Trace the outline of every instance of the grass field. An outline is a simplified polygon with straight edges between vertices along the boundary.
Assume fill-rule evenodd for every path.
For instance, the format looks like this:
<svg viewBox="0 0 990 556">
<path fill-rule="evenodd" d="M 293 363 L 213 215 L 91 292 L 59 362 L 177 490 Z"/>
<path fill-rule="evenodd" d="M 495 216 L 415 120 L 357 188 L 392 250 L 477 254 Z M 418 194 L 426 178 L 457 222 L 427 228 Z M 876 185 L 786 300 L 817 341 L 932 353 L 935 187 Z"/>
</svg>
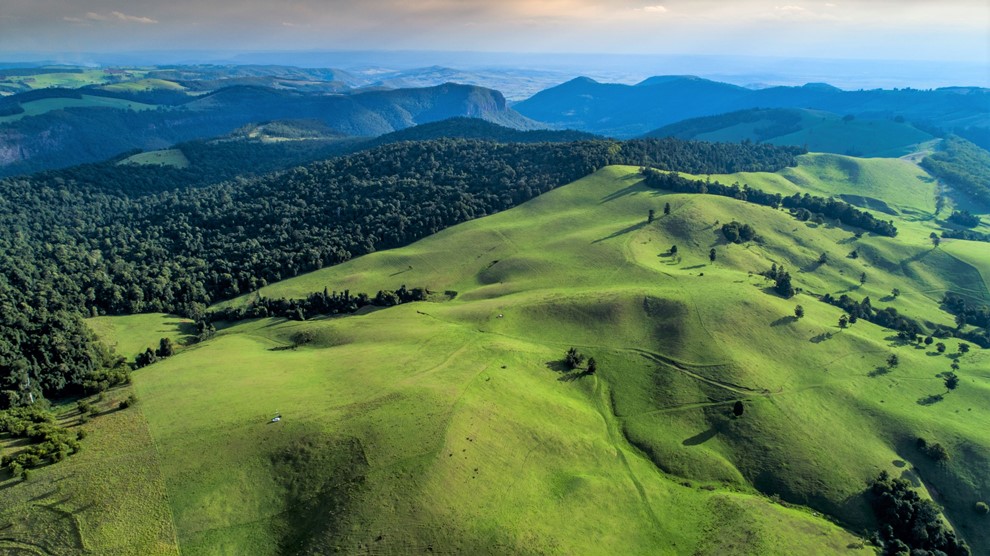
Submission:
<svg viewBox="0 0 990 556">
<path fill-rule="evenodd" d="M 163 166 L 171 166 L 177 168 L 189 168 L 190 162 L 183 152 L 178 149 L 165 149 L 163 150 L 153 151 L 140 153 L 129 157 L 119 162 L 118 165 L 129 164 Z"/>
<path fill-rule="evenodd" d="M 933 136 L 906 123 L 889 120 L 877 120 L 857 119 L 846 121 L 839 115 L 815 110 L 797 110 L 800 115 L 799 130 L 791 133 L 770 138 L 766 141 L 771 144 L 805 146 L 811 151 L 870 157 L 899 157 L 914 152 L 919 144 L 932 140 Z M 774 124 L 772 120 L 760 120 L 741 123 L 714 131 L 698 134 L 694 139 L 708 141 L 737 142 L 745 139 L 756 140 L 760 135 L 758 130 Z"/>
<path fill-rule="evenodd" d="M 937 301 L 946 289 L 986 296 L 986 254 L 962 241 L 933 250 L 925 232 L 934 226 L 934 185 L 907 162 L 810 155 L 794 171 L 724 177 L 784 193 L 855 194 L 885 202 L 902 233 L 896 238 L 854 237 L 854 229 L 798 222 L 785 213 L 721 197 L 665 194 L 642 187 L 634 167 L 611 167 L 503 213 L 455 226 L 405 248 L 377 253 L 269 286 L 261 295 L 297 297 L 325 289 L 372 293 L 405 285 L 458 293 L 451 301 L 408 304 L 358 315 L 296 322 L 269 318 L 223 327 L 215 338 L 133 374 L 139 410 L 112 414 L 146 422 L 156 453 L 145 463 L 161 475 L 176 541 L 160 548 L 189 554 L 360 553 L 805 554 L 872 553 L 855 534 L 874 525 L 862 492 L 881 469 L 913 480 L 924 496 L 932 496 L 978 554 L 990 548 L 989 528 L 971 509 L 977 500 L 990 498 L 990 409 L 990 357 L 980 348 L 956 357 L 957 341 L 947 340 L 948 354 L 898 343 L 893 332 L 862 321 L 840 330 L 840 311 L 804 293 L 786 301 L 772 293 L 758 272 L 782 263 L 806 292 L 866 296 L 918 319 L 952 325 Z M 154 315 L 97 319 L 93 325 L 120 350 L 136 351 L 177 328 L 173 318 Z M 763 240 L 740 245 L 726 244 L 715 222 L 751 222 Z M 561 358 L 572 345 L 599 362 L 597 375 L 563 370 Z M 940 468 L 913 447 L 917 436 L 946 445 L 953 458 Z M 73 474 L 63 488 L 85 481 L 89 471 L 74 457 L 43 472 Z M 962 385 L 947 394 L 939 376 L 957 358 Z M 670 202 L 672 213 L 647 224 L 646 213 Z M 27 501 L 27 485 L 9 483 L 6 491 Z M 894 369 L 878 370 L 891 353 L 901 360 Z M 737 399 L 746 408 L 740 419 L 729 416 Z M 312 341 L 289 350 L 303 331 Z M 804 319 L 792 317 L 796 304 L 805 306 Z M 108 461 L 105 472 L 130 463 Z"/>
<path fill-rule="evenodd" d="M 120 99 L 95 96 L 83 94 L 81 99 L 69 98 L 53 98 L 37 100 L 22 104 L 24 112 L 19 114 L 0 117 L 0 123 L 18 120 L 24 117 L 40 115 L 52 111 L 78 107 L 87 108 L 95 107 L 139 111 L 154 109 L 158 106 Z"/>
</svg>

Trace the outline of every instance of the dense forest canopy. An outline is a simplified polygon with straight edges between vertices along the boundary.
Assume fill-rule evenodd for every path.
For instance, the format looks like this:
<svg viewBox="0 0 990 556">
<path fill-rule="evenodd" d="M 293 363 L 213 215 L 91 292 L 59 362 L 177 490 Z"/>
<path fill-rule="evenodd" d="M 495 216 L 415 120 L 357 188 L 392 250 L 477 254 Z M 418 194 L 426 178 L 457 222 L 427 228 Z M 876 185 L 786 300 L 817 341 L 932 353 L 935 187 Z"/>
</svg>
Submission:
<svg viewBox="0 0 990 556">
<path fill-rule="evenodd" d="M 798 149 L 746 144 L 710 144 L 669 139 L 620 142 L 600 140 L 565 143 L 507 144 L 481 141 L 443 139 L 434 141 L 397 143 L 263 177 L 239 178 L 204 186 L 179 179 L 181 172 L 163 171 L 161 176 L 176 176 L 176 182 L 148 178 L 148 186 L 127 185 L 128 167 L 104 167 L 108 181 L 100 180 L 100 165 L 0 181 L 0 392 L 0 406 L 21 403 L 31 395 L 61 395 L 79 389 L 93 373 L 110 363 L 110 356 L 96 346 L 80 316 L 157 311 L 169 311 L 200 319 L 209 303 L 260 288 L 266 284 L 380 249 L 404 245 L 460 222 L 501 211 L 610 164 L 623 163 L 696 173 L 772 171 L 794 164 Z"/>
</svg>

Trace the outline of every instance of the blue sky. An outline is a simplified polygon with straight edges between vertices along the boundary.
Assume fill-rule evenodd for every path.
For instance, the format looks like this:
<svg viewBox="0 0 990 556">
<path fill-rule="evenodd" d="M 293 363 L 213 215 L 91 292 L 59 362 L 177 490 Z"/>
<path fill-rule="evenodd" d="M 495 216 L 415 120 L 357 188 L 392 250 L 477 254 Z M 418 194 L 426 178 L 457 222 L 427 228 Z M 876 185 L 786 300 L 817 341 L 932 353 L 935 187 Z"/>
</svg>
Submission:
<svg viewBox="0 0 990 556">
<path fill-rule="evenodd" d="M 0 0 L 0 52 L 106 52 L 129 50 L 210 49 L 243 50 L 347 49 L 637 53 L 652 54 L 718 54 L 865 59 L 945 60 L 990 63 L 990 3 L 986 0 L 875 0 L 845 1 L 749 0 L 727 1 L 692 0 L 600 1 L 589 0 L 503 1 L 457 0 L 128 0 Z"/>
</svg>

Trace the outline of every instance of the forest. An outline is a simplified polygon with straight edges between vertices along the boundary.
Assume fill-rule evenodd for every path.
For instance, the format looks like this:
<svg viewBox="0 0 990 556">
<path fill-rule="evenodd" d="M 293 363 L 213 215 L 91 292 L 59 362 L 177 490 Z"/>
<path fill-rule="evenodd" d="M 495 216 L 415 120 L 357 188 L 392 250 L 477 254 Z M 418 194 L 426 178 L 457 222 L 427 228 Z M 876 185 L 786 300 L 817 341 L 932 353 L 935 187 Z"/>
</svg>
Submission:
<svg viewBox="0 0 990 556">
<path fill-rule="evenodd" d="M 507 209 L 610 164 L 629 164 L 696 173 L 777 170 L 793 163 L 800 149 L 748 144 L 710 144 L 669 139 L 620 142 L 601 140 L 566 143 L 507 144 L 443 138 L 435 141 L 396 143 L 262 177 L 236 177 L 210 186 L 184 180 L 180 171 L 95 165 L 0 181 L 0 357 L 0 408 L 24 403 L 32 396 L 63 396 L 79 392 L 116 359 L 94 340 L 81 318 L 86 316 L 146 312 L 171 312 L 202 320 L 208 304 L 255 290 L 267 284 L 375 251 L 405 245 L 452 225 Z M 145 180 L 127 181 L 131 171 Z M 212 175 L 224 178 L 228 171 L 220 169 Z"/>
</svg>

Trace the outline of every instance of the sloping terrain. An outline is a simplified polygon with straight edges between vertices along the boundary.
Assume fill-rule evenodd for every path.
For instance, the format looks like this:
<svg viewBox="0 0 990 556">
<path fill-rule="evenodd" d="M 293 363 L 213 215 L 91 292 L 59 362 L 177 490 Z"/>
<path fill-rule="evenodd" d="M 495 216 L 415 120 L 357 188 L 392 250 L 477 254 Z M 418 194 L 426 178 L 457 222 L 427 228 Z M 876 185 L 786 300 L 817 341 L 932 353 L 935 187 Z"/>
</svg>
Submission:
<svg viewBox="0 0 990 556">
<path fill-rule="evenodd" d="M 990 114 L 987 110 L 987 90 L 978 88 L 947 88 L 924 91 L 910 89 L 892 90 L 845 91 L 825 84 L 809 84 L 799 87 L 776 87 L 754 90 L 691 76 L 657 76 L 635 85 L 604 83 L 581 77 L 543 91 L 515 105 L 515 109 L 529 118 L 563 127 L 618 137 L 638 136 L 664 126 L 688 119 L 754 108 L 798 108 L 818 110 L 865 119 L 891 119 L 900 116 L 911 122 L 920 122 L 945 129 L 964 128 L 984 130 L 990 126 Z"/>
<path fill-rule="evenodd" d="M 812 152 L 825 152 L 864 157 L 899 157 L 916 151 L 921 143 L 934 140 L 934 136 L 907 123 L 902 119 L 860 119 L 821 111 L 798 109 L 753 109 L 677 122 L 648 133 L 646 137 L 673 137 L 706 141 L 737 142 L 746 140 L 782 145 L 804 146 Z"/>
<path fill-rule="evenodd" d="M 324 290 L 373 293 L 406 285 L 448 295 L 356 315 L 295 322 L 277 318 L 232 323 L 210 339 L 134 374 L 138 411 L 116 414 L 148 422 L 179 548 L 188 554 L 370 552 L 772 554 L 854 552 L 861 541 L 813 512 L 824 513 L 859 532 L 875 525 L 862 492 L 882 469 L 909 480 L 945 507 L 946 516 L 978 555 L 990 546 L 984 519 L 971 509 L 990 494 L 987 397 L 990 366 L 985 349 L 959 353 L 957 340 L 943 340 L 948 351 L 902 343 L 893 332 L 864 321 L 839 328 L 840 310 L 817 300 L 810 293 L 846 293 L 936 324 L 952 325 L 952 317 L 938 308 L 941 294 L 950 289 L 988 298 L 981 251 L 931 247 L 934 183 L 910 163 L 810 154 L 795 168 L 775 174 L 712 176 L 789 194 L 795 191 L 856 194 L 885 202 L 901 232 L 897 237 L 855 236 L 855 229 L 798 221 L 786 213 L 719 196 L 670 194 L 644 188 L 635 167 L 611 167 L 502 213 L 455 226 L 405 248 L 383 251 L 269 286 L 229 304 L 246 304 L 256 297 L 299 297 Z M 774 264 L 787 266 L 803 293 L 785 301 L 759 273 Z M 160 335 L 161 319 L 133 320 L 110 325 L 117 338 L 133 333 L 138 347 Z M 760 240 L 728 245 L 717 224 L 735 220 L 755 226 Z M 562 359 L 570 346 L 597 360 L 598 372 L 567 371 Z M 43 484 L 57 472 L 76 473 L 63 490 L 90 474 L 71 459 L 32 476 Z M 952 458 L 939 466 L 914 447 L 917 436 L 946 446 Z M 948 393 L 939 375 L 957 360 L 961 384 Z M 29 483 L 7 485 L 6 492 L 22 497 Z M 764 494 L 811 509 L 785 507 Z M 743 415 L 733 418 L 734 402 L 743 401 Z M 88 511 L 112 513 L 104 503 Z M 892 353 L 900 364 L 884 367 Z"/>
<path fill-rule="evenodd" d="M 35 91 L 1 99 L 0 111 L 0 176 L 20 174 L 102 160 L 133 149 L 155 150 L 194 139 L 224 135 L 248 124 L 281 120 L 315 120 L 338 134 L 354 136 L 376 136 L 420 124 L 458 117 L 478 118 L 515 129 L 534 129 L 545 127 L 522 116 L 509 107 L 500 92 L 473 86 L 446 84 L 428 88 L 360 92 L 334 95 L 310 94 L 253 85 L 230 86 L 198 96 L 172 91 L 126 93 L 90 90 Z M 169 100 L 159 105 L 145 103 L 162 94 L 169 94 Z"/>
</svg>

